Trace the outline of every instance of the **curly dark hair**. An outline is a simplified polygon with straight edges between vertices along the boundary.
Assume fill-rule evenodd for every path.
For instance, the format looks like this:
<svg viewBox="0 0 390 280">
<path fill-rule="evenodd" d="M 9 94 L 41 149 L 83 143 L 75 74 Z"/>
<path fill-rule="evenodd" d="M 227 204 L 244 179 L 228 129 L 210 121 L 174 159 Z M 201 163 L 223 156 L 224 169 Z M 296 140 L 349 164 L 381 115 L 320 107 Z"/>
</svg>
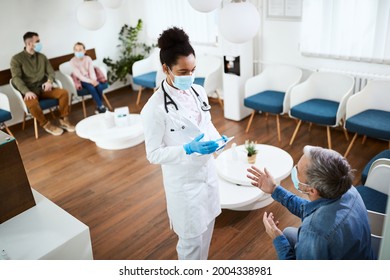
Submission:
<svg viewBox="0 0 390 280">
<path fill-rule="evenodd" d="M 176 65 L 177 61 L 180 56 L 184 56 L 186 57 L 192 54 L 195 56 L 195 52 L 189 41 L 188 35 L 181 29 L 177 27 L 173 27 L 163 31 L 163 32 L 158 39 L 158 46 L 160 49 L 160 60 L 162 64 L 166 64 L 170 68 L 174 65 Z"/>
</svg>

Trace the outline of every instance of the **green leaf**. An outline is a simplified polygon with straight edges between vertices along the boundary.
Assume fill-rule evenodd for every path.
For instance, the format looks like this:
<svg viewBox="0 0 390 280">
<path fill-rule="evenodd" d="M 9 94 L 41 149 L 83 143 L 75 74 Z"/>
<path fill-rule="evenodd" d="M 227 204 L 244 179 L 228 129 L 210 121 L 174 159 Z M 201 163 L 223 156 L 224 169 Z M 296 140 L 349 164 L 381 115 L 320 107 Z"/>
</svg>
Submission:
<svg viewBox="0 0 390 280">
<path fill-rule="evenodd" d="M 120 81 L 126 83 L 128 74 L 132 74 L 132 67 L 135 62 L 142 59 L 146 57 L 156 45 L 149 46 L 144 43 L 138 42 L 138 37 L 139 33 L 142 29 L 142 21 L 143 20 L 139 19 L 136 26 L 134 27 L 125 24 L 120 28 L 118 39 L 120 43 L 116 46 L 120 54 L 118 60 L 114 61 L 114 60 L 108 57 L 104 58 L 103 61 L 108 67 L 108 82 L 111 84 L 117 81 Z"/>
</svg>

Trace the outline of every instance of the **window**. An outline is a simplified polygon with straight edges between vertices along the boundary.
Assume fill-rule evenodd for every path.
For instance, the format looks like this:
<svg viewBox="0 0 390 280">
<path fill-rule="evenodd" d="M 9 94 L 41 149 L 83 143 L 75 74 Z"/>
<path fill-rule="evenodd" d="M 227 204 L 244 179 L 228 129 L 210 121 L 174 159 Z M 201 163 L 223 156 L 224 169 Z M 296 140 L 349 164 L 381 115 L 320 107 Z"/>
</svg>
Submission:
<svg viewBox="0 0 390 280">
<path fill-rule="evenodd" d="M 215 44 L 217 40 L 217 12 L 215 11 L 208 13 L 202 13 L 194 10 L 186 0 L 145 0 L 144 3 L 146 11 L 146 20 L 147 32 L 149 37 L 156 40 L 163 31 L 164 30 L 173 26 L 176 26 L 183 29 L 189 36 L 192 43 L 199 44 Z"/>
<path fill-rule="evenodd" d="M 303 5 L 301 40 L 300 48 L 303 55 L 328 57 L 349 60 L 353 60 L 377 63 L 390 63 L 390 1 L 385 0 L 304 0 Z"/>
</svg>

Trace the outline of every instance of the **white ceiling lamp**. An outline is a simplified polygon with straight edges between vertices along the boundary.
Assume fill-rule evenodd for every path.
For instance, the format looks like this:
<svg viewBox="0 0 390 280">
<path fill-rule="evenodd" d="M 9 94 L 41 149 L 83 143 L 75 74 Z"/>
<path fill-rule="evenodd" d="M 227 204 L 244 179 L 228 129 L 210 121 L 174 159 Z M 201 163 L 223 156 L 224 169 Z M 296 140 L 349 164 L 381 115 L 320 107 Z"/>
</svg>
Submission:
<svg viewBox="0 0 390 280">
<path fill-rule="evenodd" d="M 234 0 L 224 7 L 221 11 L 219 22 L 219 28 L 224 38 L 229 41 L 233 43 L 242 43 L 246 42 L 250 40 L 255 36 L 259 29 L 260 23 L 260 15 L 258 11 L 255 6 L 251 3 L 247 1 L 243 0 Z"/>
<path fill-rule="evenodd" d="M 123 1 L 121 0 L 101 0 L 104 6 L 109 7 L 107 8 L 115 9 L 119 8 L 122 4 Z"/>
<path fill-rule="evenodd" d="M 89 30 L 96 30 L 102 27 L 104 24 L 106 20 L 106 13 L 104 8 L 101 3 L 95 0 L 84 0 L 84 2 L 78 7 L 76 16 L 78 21 L 80 25 Z"/>
<path fill-rule="evenodd" d="M 222 0 L 188 0 L 189 4 L 193 7 L 192 8 L 200 12 L 207 13 L 212 11 L 219 7 L 220 4 Z"/>
</svg>

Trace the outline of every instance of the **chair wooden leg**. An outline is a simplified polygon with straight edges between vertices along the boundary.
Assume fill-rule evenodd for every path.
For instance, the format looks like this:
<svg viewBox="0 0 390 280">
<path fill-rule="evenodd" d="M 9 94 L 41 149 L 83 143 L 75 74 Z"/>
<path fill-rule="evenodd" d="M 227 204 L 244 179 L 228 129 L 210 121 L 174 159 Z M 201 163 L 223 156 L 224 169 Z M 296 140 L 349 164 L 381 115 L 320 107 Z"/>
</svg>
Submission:
<svg viewBox="0 0 390 280">
<path fill-rule="evenodd" d="M 362 144 L 364 144 L 367 138 L 367 137 L 368 136 L 364 135 L 362 140 Z"/>
<path fill-rule="evenodd" d="M 280 125 L 280 121 L 279 114 L 276 114 L 277 131 L 278 137 L 278 141 L 281 142 L 281 136 Z"/>
<path fill-rule="evenodd" d="M 138 92 L 137 101 L 136 100 L 136 105 L 139 105 L 140 101 L 143 88 L 142 86 L 141 86 Z"/>
<path fill-rule="evenodd" d="M 14 139 L 15 137 L 5 123 L 4 122 L 4 127 L 8 134 L 12 136 Z"/>
<path fill-rule="evenodd" d="M 344 134 L 347 141 L 349 141 L 349 137 L 348 132 L 345 128 L 343 128 Z"/>
<path fill-rule="evenodd" d="M 53 118 L 54 120 L 55 118 L 55 116 L 53 111 L 50 107 L 49 109 L 51 114 Z"/>
<path fill-rule="evenodd" d="M 25 128 L 26 117 L 26 113 L 24 113 L 23 121 L 22 126 L 22 130 L 26 129 Z"/>
<path fill-rule="evenodd" d="M 345 125 L 345 121 L 346 120 L 342 119 L 341 120 L 340 126 L 342 127 L 346 140 L 349 141 L 349 135 L 347 130 L 344 125 Z"/>
<path fill-rule="evenodd" d="M 108 99 L 104 93 L 103 95 L 103 99 L 104 97 L 105 103 L 106 103 L 108 108 L 109 108 L 110 111 L 113 111 L 113 108 L 110 103 Z"/>
<path fill-rule="evenodd" d="M 245 132 L 248 133 L 250 127 L 253 119 L 256 113 L 256 111 L 254 110 L 251 115 L 249 121 Z"/>
<path fill-rule="evenodd" d="M 328 147 L 330 149 L 332 149 L 331 136 L 330 128 L 331 127 L 327 126 L 327 133 Z"/>
<path fill-rule="evenodd" d="M 73 93 L 71 93 L 70 96 L 69 105 L 68 109 L 68 113 L 72 112 L 71 111 L 72 104 L 73 98 Z"/>
<path fill-rule="evenodd" d="M 308 131 L 311 131 L 312 125 L 312 123 L 310 121 Z"/>
<path fill-rule="evenodd" d="M 86 107 L 85 103 L 84 96 L 82 96 L 82 103 L 84 118 L 88 117 L 87 116 Z"/>
<path fill-rule="evenodd" d="M 38 126 L 36 118 L 34 118 L 34 125 L 35 137 L 37 140 L 39 136 L 38 135 Z"/>
<path fill-rule="evenodd" d="M 294 141 L 300 127 L 302 122 L 302 120 L 299 120 L 299 121 L 293 134 L 289 144 L 291 146 L 293 142 Z"/>
<path fill-rule="evenodd" d="M 356 132 L 355 134 L 351 141 L 349 146 L 348 146 L 347 150 L 344 155 L 344 157 L 347 157 L 356 139 L 358 135 Z"/>
</svg>

